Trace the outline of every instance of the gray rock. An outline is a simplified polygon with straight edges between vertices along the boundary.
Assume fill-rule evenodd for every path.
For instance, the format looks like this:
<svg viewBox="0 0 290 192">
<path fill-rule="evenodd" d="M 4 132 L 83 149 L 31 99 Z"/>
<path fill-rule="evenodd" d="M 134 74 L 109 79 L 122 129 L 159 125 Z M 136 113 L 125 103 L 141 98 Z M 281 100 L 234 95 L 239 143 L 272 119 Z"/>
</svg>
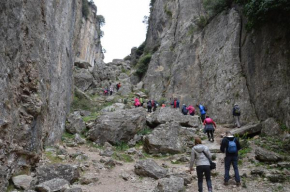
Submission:
<svg viewBox="0 0 290 192">
<path fill-rule="evenodd" d="M 171 178 L 163 178 L 158 180 L 158 184 L 156 188 L 156 192 L 180 192 L 184 191 L 184 179 L 179 177 L 171 176 L 169 177 Z"/>
<path fill-rule="evenodd" d="M 263 162 L 278 162 L 282 160 L 282 157 L 278 154 L 271 151 L 266 150 L 261 148 L 257 148 L 255 151 L 255 158 L 260 161 Z"/>
<path fill-rule="evenodd" d="M 89 175 L 85 174 L 85 175 L 81 177 L 79 181 L 82 185 L 86 185 L 97 182 L 99 179 L 94 175 L 89 174 L 91 175 Z"/>
<path fill-rule="evenodd" d="M 114 103 L 113 105 L 106 107 L 100 111 L 105 112 L 112 112 L 120 110 L 123 110 L 125 108 L 125 104 L 121 103 Z"/>
<path fill-rule="evenodd" d="M 101 150 L 99 154 L 101 155 L 99 156 L 111 157 L 114 153 L 114 152 L 112 148 L 106 148 L 103 150 Z"/>
<path fill-rule="evenodd" d="M 145 125 L 146 111 L 141 108 L 135 108 L 128 110 L 122 110 L 101 115 L 96 122 L 95 126 L 91 129 L 89 131 L 87 135 L 89 139 L 98 143 L 103 143 L 108 142 L 116 144 L 120 142 L 127 142 L 132 139 L 137 132 L 143 129 Z"/>
<path fill-rule="evenodd" d="M 286 180 L 290 177 L 279 173 L 269 173 L 265 175 L 269 180 L 270 181 L 274 183 L 282 183 L 286 181 Z"/>
<path fill-rule="evenodd" d="M 15 188 L 22 189 L 26 190 L 30 188 L 31 184 L 31 183 L 33 179 L 31 176 L 25 175 L 17 175 L 19 176 L 12 177 L 13 184 L 17 187 Z"/>
<path fill-rule="evenodd" d="M 82 138 L 81 137 L 80 135 L 76 133 L 75 136 L 74 141 L 78 144 L 85 144 L 86 142 L 86 140 Z"/>
<path fill-rule="evenodd" d="M 162 124 L 164 124 L 168 122 L 175 122 L 182 126 L 187 127 L 199 128 L 201 124 L 198 116 L 183 115 L 180 111 L 169 107 L 164 107 L 166 108 L 158 108 L 155 113 L 150 116 L 147 117 L 146 121 L 149 126 L 154 128 L 159 125 Z"/>
<path fill-rule="evenodd" d="M 69 115 L 69 117 L 67 119 L 66 127 L 66 131 L 72 134 L 78 133 L 82 133 L 85 130 L 86 126 L 80 114 L 81 113 L 77 111 Z"/>
<path fill-rule="evenodd" d="M 143 88 L 144 84 L 142 81 L 140 82 L 136 85 L 136 88 L 140 90 Z"/>
<path fill-rule="evenodd" d="M 289 169 L 290 167 L 290 162 L 279 162 L 277 163 L 278 167 Z"/>
<path fill-rule="evenodd" d="M 69 189 L 67 189 L 63 192 L 82 192 L 82 189 L 80 188 L 73 188 Z"/>
<path fill-rule="evenodd" d="M 262 169 L 253 169 L 255 170 L 251 170 L 251 175 L 255 175 L 264 176 L 265 175 L 265 171 Z"/>
<path fill-rule="evenodd" d="M 89 69 L 89 67 L 92 67 L 90 63 L 83 60 L 77 59 L 74 64 L 74 65 L 78 67 L 78 68 Z"/>
<path fill-rule="evenodd" d="M 147 160 L 141 160 L 136 163 L 134 167 L 136 168 L 134 170 L 136 174 L 142 176 L 151 177 L 155 179 L 159 179 L 165 177 L 167 173 L 167 170 L 159 166 L 155 161 L 150 159 L 145 159 Z"/>
<path fill-rule="evenodd" d="M 282 134 L 283 134 L 283 130 L 281 129 L 279 124 L 276 122 L 274 118 L 269 118 L 263 122 L 262 121 L 262 125 L 261 134 L 268 136 L 278 136 Z"/>
<path fill-rule="evenodd" d="M 132 138 L 134 139 L 131 139 L 128 143 L 129 147 L 134 147 L 138 142 L 142 140 L 142 136 L 137 134 Z"/>
<path fill-rule="evenodd" d="M 89 88 L 93 81 L 93 75 L 88 71 L 90 70 L 84 69 L 76 69 L 74 73 L 74 82 L 75 86 L 79 88 L 81 91 L 85 91 Z"/>
<path fill-rule="evenodd" d="M 256 134 L 260 132 L 261 132 L 262 128 L 262 126 L 259 122 L 258 124 L 253 124 L 244 126 L 240 128 L 237 128 L 233 130 L 231 130 L 231 132 L 233 135 L 237 135 L 242 136 L 246 134 L 250 135 L 251 134 Z"/>
<path fill-rule="evenodd" d="M 188 184 L 192 183 L 193 179 L 193 175 L 191 174 L 186 173 L 182 172 L 183 173 L 174 173 L 169 175 L 172 176 L 180 178 L 183 178 L 184 180 L 184 185 L 190 185 Z"/>
<path fill-rule="evenodd" d="M 55 178 L 59 178 L 64 179 L 70 182 L 71 184 L 77 180 L 80 176 L 80 174 L 78 168 L 74 166 L 70 165 L 58 164 L 54 164 L 56 165 L 44 165 L 37 168 L 36 171 L 37 178 L 39 183 L 41 183 Z"/>
<path fill-rule="evenodd" d="M 69 188 L 69 182 L 66 180 L 58 178 L 57 178 L 41 183 L 35 187 L 36 190 L 40 192 L 51 192 L 64 191 L 64 190 Z"/>
</svg>

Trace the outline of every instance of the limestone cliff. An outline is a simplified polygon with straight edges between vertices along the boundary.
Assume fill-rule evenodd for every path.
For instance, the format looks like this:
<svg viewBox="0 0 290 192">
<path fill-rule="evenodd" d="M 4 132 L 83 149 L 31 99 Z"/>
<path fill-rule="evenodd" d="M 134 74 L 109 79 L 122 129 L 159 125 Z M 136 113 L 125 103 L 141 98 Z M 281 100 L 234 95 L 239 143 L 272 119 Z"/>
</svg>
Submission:
<svg viewBox="0 0 290 192">
<path fill-rule="evenodd" d="M 161 97 L 171 98 L 178 97 L 182 103 L 191 104 L 204 103 L 208 108 L 208 114 L 221 123 L 232 123 L 231 112 L 234 103 L 238 103 L 243 111 L 242 121 L 247 122 L 265 119 L 272 116 L 289 126 L 289 74 L 289 48 L 289 39 L 286 35 L 286 31 L 276 26 L 271 26 L 249 33 L 244 29 L 243 16 L 234 8 L 229 9 L 212 18 L 210 22 L 204 27 L 200 27 L 204 11 L 202 1 L 198 0 L 179 0 L 175 1 L 155 0 L 151 11 L 145 49 L 150 50 L 159 47 L 153 55 L 147 72 L 143 80 L 152 97 L 157 99 Z M 271 31 L 272 27 L 276 30 Z"/>
<path fill-rule="evenodd" d="M 76 54 L 81 59 L 88 60 L 91 64 L 96 60 L 102 60 L 102 54 L 95 54 L 100 48 L 100 43 L 96 47 L 96 36 L 95 29 L 99 28 L 98 23 L 92 20 L 93 16 L 89 16 L 87 22 L 82 15 L 82 0 L 71 0 L 67 1 L 49 0 L 10 0 L 0 2 L 0 61 L 1 65 L 0 70 L 0 132 L 0 191 L 3 191 L 7 185 L 7 180 L 13 174 L 21 169 L 26 168 L 37 161 L 39 157 L 39 152 L 43 149 L 44 145 L 50 145 L 60 140 L 65 125 L 66 115 L 70 110 L 70 106 L 73 90 L 73 68 Z M 80 44 L 80 39 L 85 42 Z M 91 11 L 96 11 L 90 7 Z M 88 47 L 86 51 L 84 47 Z"/>
</svg>

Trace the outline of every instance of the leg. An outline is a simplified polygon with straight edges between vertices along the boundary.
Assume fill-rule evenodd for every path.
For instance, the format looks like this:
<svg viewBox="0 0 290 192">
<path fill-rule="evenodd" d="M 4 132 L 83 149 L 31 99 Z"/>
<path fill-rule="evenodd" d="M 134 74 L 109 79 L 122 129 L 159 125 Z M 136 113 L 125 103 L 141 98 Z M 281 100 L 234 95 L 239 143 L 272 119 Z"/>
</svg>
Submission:
<svg viewBox="0 0 290 192">
<path fill-rule="evenodd" d="M 241 127 L 240 122 L 240 116 L 237 116 L 237 125 L 239 129 Z"/>
<path fill-rule="evenodd" d="M 209 142 L 210 140 L 210 131 L 208 130 L 206 131 L 208 138 Z"/>
<path fill-rule="evenodd" d="M 231 157 L 225 157 L 224 161 L 225 165 L 225 170 L 224 181 L 227 182 L 229 181 L 229 174 L 231 162 Z"/>
<path fill-rule="evenodd" d="M 205 170 L 203 171 L 205 171 L 205 175 L 208 189 L 208 191 L 212 191 L 211 176 L 210 166 L 205 166 Z"/>
<path fill-rule="evenodd" d="M 198 180 L 198 191 L 201 192 L 203 191 L 202 184 L 203 186 L 203 166 L 197 166 L 196 168 Z"/>
<path fill-rule="evenodd" d="M 233 167 L 235 174 L 235 180 L 238 184 L 240 181 L 240 177 L 238 167 L 238 157 L 236 156 L 237 157 L 233 157 L 232 160 Z"/>
<path fill-rule="evenodd" d="M 213 130 L 210 130 L 211 137 L 214 142 Z"/>
</svg>

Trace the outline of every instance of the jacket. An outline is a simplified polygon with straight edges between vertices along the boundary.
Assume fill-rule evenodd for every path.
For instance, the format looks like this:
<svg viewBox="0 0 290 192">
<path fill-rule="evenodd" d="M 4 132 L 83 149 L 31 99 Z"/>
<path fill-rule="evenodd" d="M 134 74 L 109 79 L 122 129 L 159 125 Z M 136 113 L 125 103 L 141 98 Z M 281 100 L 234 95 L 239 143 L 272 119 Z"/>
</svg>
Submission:
<svg viewBox="0 0 290 192">
<path fill-rule="evenodd" d="M 191 153 L 190 165 L 190 169 L 192 168 L 194 163 L 195 163 L 196 166 L 207 165 L 208 165 L 209 167 L 210 163 L 208 159 L 204 154 L 203 151 L 205 152 L 210 159 L 212 159 L 212 156 L 210 152 L 208 147 L 204 145 L 200 144 L 193 146 Z"/>
<path fill-rule="evenodd" d="M 233 116 L 240 116 L 241 115 L 241 111 L 240 113 L 236 113 L 235 110 L 236 107 L 240 108 L 238 107 L 240 106 L 236 105 L 233 107 L 233 112 L 232 110 Z"/>
<path fill-rule="evenodd" d="M 185 115 L 187 115 L 188 111 L 185 105 L 182 107 L 182 113 Z"/>
<path fill-rule="evenodd" d="M 195 113 L 195 108 L 191 105 L 190 105 L 186 108 L 189 112 L 189 114 Z"/>
<path fill-rule="evenodd" d="M 241 148 L 241 146 L 239 142 L 239 140 L 233 136 L 227 136 L 229 137 L 224 137 L 221 144 L 220 150 L 222 153 L 226 153 L 226 156 L 238 156 L 238 152 Z M 235 138 L 235 142 L 237 146 L 237 152 L 235 153 L 228 153 L 227 150 L 229 142 L 229 141 L 233 141 L 234 139 Z"/>
<path fill-rule="evenodd" d="M 204 107 L 203 105 L 199 105 L 199 107 L 201 115 L 202 115 L 206 114 L 206 110 L 205 112 Z"/>
</svg>

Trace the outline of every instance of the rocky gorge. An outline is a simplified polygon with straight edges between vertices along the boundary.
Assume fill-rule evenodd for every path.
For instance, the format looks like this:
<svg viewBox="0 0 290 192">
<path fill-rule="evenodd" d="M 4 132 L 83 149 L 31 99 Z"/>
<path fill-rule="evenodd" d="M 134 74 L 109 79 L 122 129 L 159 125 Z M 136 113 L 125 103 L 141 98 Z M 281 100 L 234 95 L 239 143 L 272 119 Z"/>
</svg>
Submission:
<svg viewBox="0 0 290 192">
<path fill-rule="evenodd" d="M 81 0 L 58 1 L 11 0 L 0 2 L 1 82 L 0 107 L 0 192 L 10 191 L 41 192 L 56 191 L 91 192 L 100 191 L 117 192 L 121 191 L 158 192 L 197 191 L 197 179 L 195 175 L 188 172 L 190 153 L 195 137 L 200 137 L 214 155 L 217 169 L 212 172 L 214 191 L 290 191 L 289 148 L 290 141 L 289 130 L 289 39 L 286 28 L 277 24 L 268 23 L 249 32 L 246 28 L 246 17 L 238 4 L 233 3 L 201 25 L 201 20 L 207 13 L 204 2 L 199 0 L 159 0 L 151 1 L 151 12 L 146 40 L 142 46 L 132 49 L 131 56 L 105 63 L 101 42 L 102 31 L 100 27 L 103 21 L 93 1 Z M 239 166 L 243 186 L 235 187 L 231 179 L 230 186 L 223 186 L 223 155 L 219 150 L 220 140 L 228 129 L 239 138 L 244 148 L 239 152 L 240 157 Z M 199 114 L 192 116 L 184 116 L 180 111 L 170 107 L 170 98 L 179 98 L 182 103 L 191 104 L 204 103 L 208 108 L 208 113 L 218 124 L 214 142 L 209 142 L 203 132 Z M 233 130 L 231 110 L 234 103 L 238 103 L 242 111 L 242 128 Z M 146 102 L 149 98 L 168 105 L 151 113 L 146 113 Z M 133 104 L 135 96 L 145 100 L 143 107 L 134 108 Z M 139 70 L 142 62 L 149 64 L 141 77 Z M 104 95 L 104 88 L 114 88 L 113 95 Z M 116 92 L 116 83 L 121 83 L 121 88 Z"/>
</svg>

